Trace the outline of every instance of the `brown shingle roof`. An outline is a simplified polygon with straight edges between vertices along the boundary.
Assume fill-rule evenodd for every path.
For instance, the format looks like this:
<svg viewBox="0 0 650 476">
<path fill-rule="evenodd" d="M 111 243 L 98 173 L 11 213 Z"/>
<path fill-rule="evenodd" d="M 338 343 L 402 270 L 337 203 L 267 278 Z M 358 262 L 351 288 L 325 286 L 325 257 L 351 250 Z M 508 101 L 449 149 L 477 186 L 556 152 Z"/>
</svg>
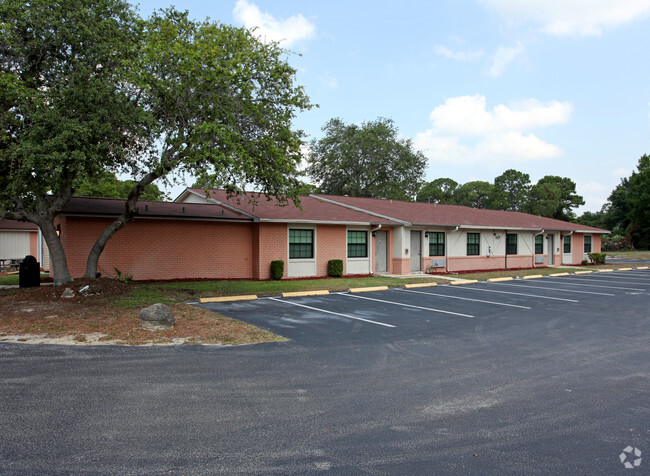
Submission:
<svg viewBox="0 0 650 476">
<path fill-rule="evenodd" d="M 281 205 L 274 197 L 269 200 L 263 195 L 249 192 L 243 195 L 228 198 L 225 190 L 209 190 L 210 198 L 238 209 L 255 217 L 261 221 L 324 222 L 358 223 L 369 224 L 397 224 L 397 221 L 379 217 L 362 211 L 358 211 L 339 205 L 330 203 L 321 199 L 309 196 L 300 196 L 300 208 L 294 205 L 291 201 L 285 205 Z M 195 188 L 188 189 L 205 197 L 205 190 Z M 253 198 L 257 201 L 253 204 L 249 201 Z"/>
<path fill-rule="evenodd" d="M 25 222 L 14 220 L 4 219 L 0 219 L 0 230 L 11 230 L 30 231 L 34 231 L 38 230 L 38 226 L 33 223 L 29 222 Z"/>
<path fill-rule="evenodd" d="M 478 209 L 462 206 L 378 199 L 340 196 L 313 195 L 322 199 L 400 220 L 403 220 L 415 225 L 423 225 L 460 226 L 505 229 L 519 229 L 577 231 L 608 233 L 605 230 L 578 224 L 518 212 Z"/>
<path fill-rule="evenodd" d="M 138 217 L 163 218 L 195 219 L 238 220 L 251 221 L 251 218 L 243 214 L 219 206 L 207 204 L 179 203 L 142 201 L 138 201 Z M 118 217 L 122 212 L 126 201 L 121 199 L 78 197 L 72 197 L 64 207 L 61 213 L 67 215 L 85 215 Z"/>
</svg>

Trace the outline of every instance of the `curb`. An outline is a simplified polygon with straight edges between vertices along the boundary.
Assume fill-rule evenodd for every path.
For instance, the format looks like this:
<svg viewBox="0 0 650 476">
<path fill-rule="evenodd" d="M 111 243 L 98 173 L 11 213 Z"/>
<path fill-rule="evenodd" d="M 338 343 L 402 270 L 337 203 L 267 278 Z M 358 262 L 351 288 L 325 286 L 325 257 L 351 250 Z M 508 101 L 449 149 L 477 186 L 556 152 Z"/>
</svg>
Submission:
<svg viewBox="0 0 650 476">
<path fill-rule="evenodd" d="M 578 275 L 581 275 L 593 273 L 593 271 L 577 271 L 572 274 Z"/>
<path fill-rule="evenodd" d="M 388 286 L 377 286 L 375 287 L 370 287 L 354 288 L 350 288 L 349 291 L 351 293 L 370 292 L 373 291 L 384 291 L 389 289 Z"/>
<path fill-rule="evenodd" d="M 527 276 L 523 276 L 523 279 L 536 279 L 543 278 L 543 275 L 529 275 Z"/>
<path fill-rule="evenodd" d="M 416 288 L 433 287 L 439 285 L 436 283 L 415 283 L 411 284 L 407 284 L 403 286 L 406 289 Z"/>
<path fill-rule="evenodd" d="M 642 266 L 640 267 L 636 267 L 637 270 L 646 270 L 650 268 L 647 266 Z"/>
<path fill-rule="evenodd" d="M 490 278 L 486 280 L 489 282 L 495 282 L 510 281 L 514 279 L 513 277 L 500 277 L 496 278 Z"/>
<path fill-rule="evenodd" d="M 282 297 L 300 297 L 316 295 L 325 295 L 329 294 L 329 290 L 315 290 L 313 291 L 306 291 L 290 292 L 286 292 L 281 294 Z"/>
<path fill-rule="evenodd" d="M 550 277 L 554 277 L 567 276 L 570 274 L 567 272 L 563 272 L 565 273 L 556 273 L 547 275 Z"/>
<path fill-rule="evenodd" d="M 228 302 L 244 300 L 256 300 L 258 296 L 254 295 L 241 295 L 237 296 L 224 296 L 220 297 L 202 298 L 198 299 L 200 303 L 223 302 Z"/>
<path fill-rule="evenodd" d="M 449 284 L 456 286 L 454 285 L 458 285 L 473 284 L 478 283 L 478 280 L 460 280 L 458 281 L 453 281 Z"/>
<path fill-rule="evenodd" d="M 600 269 L 602 270 L 598 270 L 598 272 L 602 273 L 613 272 L 615 271 L 612 269 Z"/>
<path fill-rule="evenodd" d="M 631 268 L 619 268 L 618 271 L 630 271 L 634 269 L 630 267 Z"/>
</svg>

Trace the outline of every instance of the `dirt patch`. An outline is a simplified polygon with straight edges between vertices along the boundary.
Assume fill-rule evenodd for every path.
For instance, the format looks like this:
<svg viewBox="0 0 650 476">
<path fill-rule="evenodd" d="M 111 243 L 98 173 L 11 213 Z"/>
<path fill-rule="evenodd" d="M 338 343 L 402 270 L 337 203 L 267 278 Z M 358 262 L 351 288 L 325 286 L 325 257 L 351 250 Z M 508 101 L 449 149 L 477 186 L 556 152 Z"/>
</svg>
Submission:
<svg viewBox="0 0 650 476">
<path fill-rule="evenodd" d="M 134 309 L 122 302 L 128 300 L 135 286 L 108 279 L 75 281 L 66 286 L 74 291 L 74 297 L 68 298 L 61 297 L 66 287 L 44 287 L 15 290 L 5 290 L 5 295 L 0 297 L 0 342 L 28 342 L 72 344 L 115 344 L 132 345 L 177 344 L 181 343 L 231 345 L 285 340 L 280 337 L 250 325 L 221 316 L 200 308 L 181 302 L 170 305 L 176 321 L 174 328 L 166 330 L 150 331 L 140 327 L 139 309 L 153 303 L 140 304 Z M 79 294 L 85 287 L 87 295 Z"/>
</svg>

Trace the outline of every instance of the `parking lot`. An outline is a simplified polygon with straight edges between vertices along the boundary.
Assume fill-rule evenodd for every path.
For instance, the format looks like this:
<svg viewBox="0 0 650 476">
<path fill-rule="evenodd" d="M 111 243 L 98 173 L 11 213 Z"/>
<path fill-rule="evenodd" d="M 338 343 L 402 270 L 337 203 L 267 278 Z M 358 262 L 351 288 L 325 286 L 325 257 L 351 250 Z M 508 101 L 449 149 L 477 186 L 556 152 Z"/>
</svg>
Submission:
<svg viewBox="0 0 650 476">
<path fill-rule="evenodd" d="M 650 270 L 635 270 L 575 275 L 554 276 L 537 279 L 520 279 L 502 282 L 484 282 L 455 286 L 450 284 L 411 289 L 395 288 L 380 292 L 334 293 L 328 295 L 284 298 L 280 297 L 267 297 L 252 301 L 201 304 L 208 309 L 264 328 L 305 345 L 328 345 L 332 342 L 375 341 L 393 341 L 415 336 L 432 335 L 453 336 L 478 326 L 532 325 L 531 332 L 543 321 L 554 327 L 568 325 L 575 329 L 596 310 L 607 308 L 617 309 L 625 303 L 646 302 L 650 283 Z"/>
<path fill-rule="evenodd" d="M 39 346 L 0 343 L 2 418 L 0 422 L 0 473 L 5 474 L 316 474 L 647 474 L 650 448 L 650 271 L 641 270 L 495 282 L 289 298 L 271 297 L 248 301 L 205 304 L 206 308 L 269 329 L 291 340 L 250 346 L 95 347 Z M 628 471 L 624 463 L 640 465 Z"/>
</svg>

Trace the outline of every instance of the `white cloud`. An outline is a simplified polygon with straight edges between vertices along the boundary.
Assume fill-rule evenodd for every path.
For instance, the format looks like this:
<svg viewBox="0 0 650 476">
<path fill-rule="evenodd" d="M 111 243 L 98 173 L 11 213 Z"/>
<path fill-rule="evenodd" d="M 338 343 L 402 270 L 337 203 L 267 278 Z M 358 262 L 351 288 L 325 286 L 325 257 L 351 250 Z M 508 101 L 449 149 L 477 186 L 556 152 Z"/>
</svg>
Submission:
<svg viewBox="0 0 650 476">
<path fill-rule="evenodd" d="M 625 178 L 629 177 L 632 173 L 632 170 L 627 168 L 618 168 L 613 171 L 612 171 L 611 175 L 614 177 L 621 178 Z"/>
<path fill-rule="evenodd" d="M 452 49 L 441 45 L 436 45 L 435 50 L 436 54 L 452 59 L 459 61 L 466 62 L 472 62 L 478 60 L 486 54 L 480 50 L 465 50 L 461 51 Z"/>
<path fill-rule="evenodd" d="M 500 77 L 508 66 L 516 59 L 525 53 L 525 47 L 521 42 L 517 42 L 517 44 L 513 47 L 500 46 L 495 53 L 492 59 L 492 64 L 489 70 L 489 75 L 493 77 Z"/>
<path fill-rule="evenodd" d="M 261 11 L 258 6 L 245 0 L 237 0 L 233 13 L 234 19 L 249 29 L 256 28 L 256 32 L 263 40 L 270 41 L 276 41 L 287 47 L 301 40 L 310 39 L 314 37 L 316 29 L 314 25 L 302 15 L 298 14 L 282 20 L 276 18 L 270 13 Z"/>
<path fill-rule="evenodd" d="M 541 30 L 548 34 L 556 36 L 584 36 L 601 35 L 604 29 L 611 29 L 637 19 L 644 18 L 650 15 L 650 0 L 481 0 L 482 3 L 495 10 L 507 19 L 516 23 L 527 22 L 538 24 Z"/>
<path fill-rule="evenodd" d="M 529 99 L 505 105 L 498 105 L 488 111 L 485 96 L 476 95 L 450 98 L 443 104 L 435 108 L 430 115 L 432 126 L 429 130 L 418 134 L 414 140 L 415 146 L 420 149 L 433 161 L 463 164 L 485 162 L 494 162 L 505 163 L 558 157 L 563 153 L 557 145 L 547 143 L 531 132 L 532 129 L 566 123 L 570 118 L 572 107 L 571 103 L 555 101 L 543 103 L 535 99 Z"/>
</svg>

